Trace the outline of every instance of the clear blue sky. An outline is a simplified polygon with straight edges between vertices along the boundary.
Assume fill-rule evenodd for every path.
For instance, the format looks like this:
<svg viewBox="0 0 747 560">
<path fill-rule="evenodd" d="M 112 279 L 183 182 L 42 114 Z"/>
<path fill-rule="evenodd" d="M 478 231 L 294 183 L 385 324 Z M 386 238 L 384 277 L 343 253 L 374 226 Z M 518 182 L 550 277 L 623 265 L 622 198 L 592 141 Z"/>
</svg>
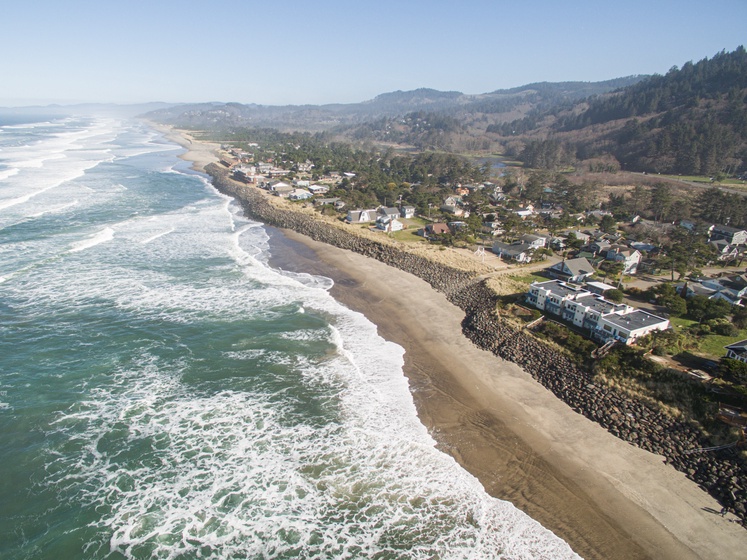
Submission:
<svg viewBox="0 0 747 560">
<path fill-rule="evenodd" d="M 152 101 L 183 102 L 216 101 L 269 104 L 311 104 L 360 102 L 385 92 L 425 87 L 476 94 L 542 81 L 598 81 L 635 74 L 666 73 L 672 66 L 695 61 L 747 44 L 747 0 L 549 1 L 429 0 L 284 0 L 278 2 L 246 0 L 98 0 L 7 0 L 2 10 L 3 24 L 0 34 L 0 105 L 88 102 L 134 103 Z"/>
</svg>

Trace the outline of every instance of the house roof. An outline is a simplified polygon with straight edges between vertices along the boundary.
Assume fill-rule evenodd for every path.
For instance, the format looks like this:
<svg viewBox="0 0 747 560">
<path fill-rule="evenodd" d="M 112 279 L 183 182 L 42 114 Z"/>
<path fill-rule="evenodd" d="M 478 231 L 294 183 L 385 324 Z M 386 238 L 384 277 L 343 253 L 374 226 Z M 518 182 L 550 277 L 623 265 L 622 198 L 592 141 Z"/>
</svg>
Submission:
<svg viewBox="0 0 747 560">
<path fill-rule="evenodd" d="M 615 286 L 604 283 L 603 282 L 591 281 L 592 282 L 587 282 L 586 285 L 597 289 L 603 292 L 608 290 L 615 289 Z"/>
<path fill-rule="evenodd" d="M 732 227 L 725 225 L 714 225 L 712 232 L 727 234 L 733 234 L 739 232 L 746 231 L 742 228 L 738 228 Z"/>
<path fill-rule="evenodd" d="M 546 242 L 547 238 L 548 237 L 531 234 L 525 234 L 521 236 L 521 239 L 526 242 L 530 243 L 534 241 L 545 240 Z"/>
<path fill-rule="evenodd" d="M 635 330 L 660 324 L 668 321 L 667 319 L 654 315 L 642 310 L 637 310 L 623 315 L 612 314 L 604 317 L 606 321 L 618 327 L 626 330 L 630 332 Z"/>
<path fill-rule="evenodd" d="M 434 224 L 429 224 L 425 226 L 426 231 L 434 234 L 449 233 L 450 230 L 447 224 L 443 223 L 432 223 Z"/>
<path fill-rule="evenodd" d="M 392 207 L 381 207 L 379 210 L 380 213 L 389 216 L 399 216 L 400 212 L 398 208 Z"/>
<path fill-rule="evenodd" d="M 709 297 L 714 294 L 717 290 L 714 288 L 710 288 L 699 283 L 695 282 L 689 282 L 685 283 L 678 283 L 675 287 L 678 293 L 681 293 L 683 287 L 686 285 L 689 292 L 690 292 L 694 295 L 699 295 Z"/>
<path fill-rule="evenodd" d="M 365 209 L 361 210 L 352 210 L 348 212 L 348 220 L 353 222 L 366 221 L 373 221 L 375 216 L 375 210 L 371 209 Z"/>
<path fill-rule="evenodd" d="M 622 306 L 607 300 L 600 296 L 589 293 L 581 297 L 577 301 L 578 304 L 586 307 L 597 312 L 601 315 L 612 313 Z"/>
<path fill-rule="evenodd" d="M 588 293 L 579 286 L 574 286 L 558 280 L 548 280 L 550 281 L 532 283 L 532 286 L 542 288 L 561 298 L 571 295 L 576 296 L 576 295 Z"/>
<path fill-rule="evenodd" d="M 494 250 L 497 246 L 501 253 L 510 256 L 517 256 L 528 251 L 534 248 L 530 245 L 525 243 L 521 243 L 507 244 L 500 242 L 496 242 L 493 246 Z"/>
<path fill-rule="evenodd" d="M 562 271 L 565 269 L 573 276 L 583 275 L 584 274 L 589 275 L 594 273 L 594 269 L 590 262 L 584 257 L 577 257 L 579 258 L 570 259 L 560 263 L 558 263 L 551 268 L 555 270 Z"/>
<path fill-rule="evenodd" d="M 738 353 L 747 351 L 747 338 L 746 340 L 742 340 L 726 346 L 723 348 L 734 351 Z"/>
</svg>

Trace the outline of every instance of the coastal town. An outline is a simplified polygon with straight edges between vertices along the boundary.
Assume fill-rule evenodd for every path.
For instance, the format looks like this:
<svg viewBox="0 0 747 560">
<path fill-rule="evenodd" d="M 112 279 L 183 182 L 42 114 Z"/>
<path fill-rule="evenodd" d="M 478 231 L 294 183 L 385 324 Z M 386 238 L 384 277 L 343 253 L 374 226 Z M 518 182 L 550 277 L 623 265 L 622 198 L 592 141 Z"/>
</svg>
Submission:
<svg viewBox="0 0 747 560">
<path fill-rule="evenodd" d="M 527 292 L 527 301 L 536 308 L 560 315 L 579 327 L 589 322 L 580 316 L 570 320 L 569 309 L 557 303 L 594 294 L 595 301 L 603 301 L 606 292 L 617 300 L 612 302 L 613 314 L 646 323 L 645 330 L 623 338 L 630 345 L 640 336 L 669 329 L 668 315 L 682 315 L 682 305 L 658 306 L 660 316 L 616 299 L 627 286 L 633 295 L 639 295 L 644 285 L 652 295 L 658 284 L 669 280 L 681 300 L 697 297 L 743 309 L 742 297 L 747 296 L 747 279 L 739 268 L 747 253 L 747 230 L 720 224 L 700 223 L 690 218 L 670 222 L 656 222 L 634 215 L 629 221 L 616 219 L 612 211 L 600 209 L 568 214 L 560 204 L 528 200 L 506 194 L 500 185 L 487 181 L 477 184 L 444 185 L 451 191 L 436 208 L 429 204 L 426 216 L 413 205 L 400 202 L 395 206 L 351 207 L 344 197 L 329 197 L 330 190 L 338 192 L 341 180 L 355 181 L 356 173 L 334 171 L 322 176 L 312 176 L 314 163 L 286 161 L 284 168 L 254 159 L 254 154 L 226 146 L 220 163 L 231 171 L 235 180 L 258 187 L 277 197 L 311 206 L 351 226 L 361 226 L 388 236 L 402 231 L 395 239 L 415 243 L 422 241 L 457 248 L 456 239 L 468 239 L 461 246 L 475 252 L 484 264 L 487 254 L 493 254 L 492 267 L 520 271 L 528 265 L 548 262 L 543 272 L 548 278 L 561 281 L 540 283 Z M 677 240 L 686 235 L 702 254 L 697 262 L 687 263 L 691 269 L 667 255 L 664 240 L 669 236 Z M 484 194 L 482 212 L 471 220 L 471 200 L 478 191 Z M 590 338 L 606 343 L 604 325 L 590 330 Z M 553 223 L 569 221 L 575 226 L 560 229 Z M 538 298 L 538 290 L 559 296 L 545 301 L 545 294 Z M 583 284 L 589 284 L 582 293 L 575 293 Z M 259 144 L 250 143 L 249 147 L 260 149 Z M 708 276 L 698 268 L 708 269 Z"/>
<path fill-rule="evenodd" d="M 456 303 L 467 312 L 464 333 L 478 345 L 521 365 L 563 400 L 622 439 L 657 453 L 708 489 L 736 519 L 746 520 L 747 487 L 739 474 L 747 418 L 743 393 L 747 378 L 747 337 L 740 338 L 747 278 L 739 267 L 747 251 L 747 231 L 721 224 L 708 224 L 687 218 L 666 222 L 637 215 L 621 220 L 603 206 L 581 213 L 567 213 L 562 206 L 505 193 L 501 184 L 512 180 L 509 172 L 481 183 L 444 185 L 450 192 L 438 203 L 419 208 L 398 198 L 395 205 L 354 206 L 339 185 L 361 189 L 356 172 L 342 171 L 314 174 L 312 161 L 276 163 L 258 162 L 247 150 L 226 146 L 218 165 L 209 170 L 215 182 L 242 200 L 249 216 L 381 259 L 368 243 L 389 247 L 388 253 L 410 254 L 417 246 L 432 249 L 427 260 L 438 262 L 445 253 L 461 254 L 460 265 L 447 274 L 453 279 L 435 288 L 454 294 L 472 284 Z M 411 265 L 410 258 L 387 255 L 385 262 L 426 278 L 433 275 L 432 265 Z M 510 291 L 474 288 L 474 275 L 509 281 Z M 691 393 L 688 402 L 664 401 L 658 390 Z M 684 256 L 666 242 L 688 243 L 691 249 Z M 563 358 L 545 344 L 559 344 L 572 354 Z M 479 192 L 483 211 L 476 215 L 470 202 Z M 573 224 L 567 228 L 546 227 L 552 220 Z M 580 337 L 588 342 L 570 344 Z"/>
</svg>

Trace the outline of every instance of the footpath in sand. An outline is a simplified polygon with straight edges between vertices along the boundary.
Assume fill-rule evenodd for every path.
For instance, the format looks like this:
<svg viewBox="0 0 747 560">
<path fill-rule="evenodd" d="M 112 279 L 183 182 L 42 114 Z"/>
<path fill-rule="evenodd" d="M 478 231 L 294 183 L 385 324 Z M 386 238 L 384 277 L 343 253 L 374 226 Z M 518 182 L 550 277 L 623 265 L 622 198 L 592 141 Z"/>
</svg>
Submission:
<svg viewBox="0 0 747 560">
<path fill-rule="evenodd" d="M 510 501 L 569 543 L 584 558 L 650 558 L 654 559 L 741 558 L 747 549 L 747 531 L 730 518 L 718 516 L 719 504 L 682 473 L 663 463 L 663 458 L 623 442 L 561 402 L 522 369 L 474 346 L 460 331 L 464 313 L 426 283 L 412 275 L 358 254 L 317 242 L 295 232 L 283 231 L 283 235 L 273 234 L 271 242 L 284 245 L 287 260 L 273 263 L 282 268 L 324 274 L 336 280 L 333 295 L 347 306 L 361 312 L 379 327 L 380 335 L 405 347 L 405 369 L 419 416 L 441 448 L 477 477 L 491 495 Z M 193 161 L 197 170 L 216 160 L 215 145 L 204 144 L 170 131 L 167 136 L 190 150 L 182 158 Z"/>
</svg>

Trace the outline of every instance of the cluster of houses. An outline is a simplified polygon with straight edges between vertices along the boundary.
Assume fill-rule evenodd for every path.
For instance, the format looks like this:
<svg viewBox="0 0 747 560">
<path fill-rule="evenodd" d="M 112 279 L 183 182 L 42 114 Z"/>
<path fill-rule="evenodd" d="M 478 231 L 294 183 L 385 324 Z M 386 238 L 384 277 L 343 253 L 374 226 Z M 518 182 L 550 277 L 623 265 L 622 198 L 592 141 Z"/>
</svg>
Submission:
<svg viewBox="0 0 747 560">
<path fill-rule="evenodd" d="M 624 274 L 632 275 L 636 273 L 643 255 L 635 243 L 627 243 L 619 235 L 600 232 L 592 233 L 577 231 L 569 231 L 563 236 L 554 236 L 534 234 L 525 234 L 516 241 L 510 244 L 499 241 L 494 242 L 492 248 L 493 252 L 504 259 L 519 263 L 526 263 L 532 261 L 538 249 L 549 248 L 560 251 L 566 247 L 571 236 L 585 243 L 581 248 L 577 255 L 597 264 L 604 260 L 622 263 L 622 270 Z"/>
<path fill-rule="evenodd" d="M 247 154 L 236 149 L 232 149 L 222 155 L 220 160 L 223 165 L 231 169 L 234 179 L 247 184 L 251 184 L 268 191 L 277 196 L 299 201 L 313 199 L 316 205 L 332 205 L 338 210 L 344 209 L 345 202 L 338 198 L 324 198 L 331 188 L 339 183 L 343 176 L 351 177 L 355 174 L 332 172 L 316 182 L 305 179 L 298 179 L 288 182 L 278 178 L 289 174 L 289 170 L 277 167 L 272 162 L 261 162 L 254 164 L 247 163 L 247 159 L 251 159 L 252 154 Z M 294 164 L 300 173 L 309 173 L 314 166 L 310 161 Z"/>
<path fill-rule="evenodd" d="M 726 301 L 732 305 L 743 306 L 745 301 L 747 301 L 747 274 L 735 274 L 712 278 L 691 279 L 676 285 L 677 292 L 685 297 L 702 296 L 712 299 L 721 299 Z"/>
<path fill-rule="evenodd" d="M 540 249 L 565 250 L 573 240 L 584 244 L 573 255 L 585 258 L 597 268 L 604 261 L 620 262 L 622 274 L 633 275 L 650 263 L 643 262 L 644 255 L 652 256 L 660 249 L 653 244 L 626 241 L 621 235 L 589 230 L 575 229 L 556 235 L 533 233 L 524 235 L 511 243 L 500 240 L 493 242 L 492 251 L 501 258 L 516 263 L 526 263 L 545 253 Z M 278 168 L 271 162 L 250 163 L 253 155 L 234 148 L 227 148 L 220 161 L 232 170 L 236 179 L 265 189 L 276 195 L 294 200 L 313 200 L 315 205 L 333 205 L 338 212 L 345 207 L 345 202 L 337 198 L 325 198 L 326 193 L 346 176 L 349 180 L 356 176 L 352 173 L 332 173 L 314 183 L 304 179 L 287 182 L 278 178 L 290 173 L 287 169 Z M 417 232 L 427 238 L 447 233 L 455 233 L 464 223 L 457 220 L 470 216 L 464 197 L 477 189 L 486 192 L 491 204 L 503 205 L 508 198 L 499 185 L 485 182 L 480 184 L 455 186 L 452 193 L 444 199 L 439 209 L 442 214 L 454 216 L 454 221 L 431 223 Z M 359 208 L 348 212 L 345 220 L 351 224 L 371 224 L 381 231 L 388 232 L 399 231 L 407 226 L 401 221 L 415 216 L 414 206 Z M 709 243 L 716 250 L 718 261 L 727 262 L 747 257 L 747 230 L 721 225 L 713 225 L 707 230 Z M 741 301 L 741 288 L 735 291 L 733 286 L 720 286 L 702 283 L 698 285 L 688 285 L 685 289 L 694 293 L 727 299 L 733 304 Z M 511 211 L 521 219 L 529 221 L 535 216 L 558 217 L 563 214 L 563 209 L 551 203 L 541 203 L 537 209 L 533 204 L 524 202 Z M 505 234 L 499 221 L 483 223 L 483 232 L 495 236 Z M 310 161 L 292 164 L 300 173 L 309 173 L 314 166 Z M 598 210 L 577 216 L 581 219 L 592 217 L 603 219 L 609 212 Z M 698 226 L 693 221 L 681 220 L 679 226 L 693 230 Z"/>
<path fill-rule="evenodd" d="M 732 261 L 743 257 L 747 251 L 747 230 L 732 227 L 724 225 L 713 225 L 708 230 L 709 238 L 709 242 L 718 254 L 718 260 L 723 261 Z"/>
<path fill-rule="evenodd" d="M 348 211 L 345 221 L 350 224 L 375 224 L 376 228 L 382 231 L 389 232 L 399 231 L 405 228 L 405 223 L 401 220 L 413 218 L 417 209 L 413 206 L 406 205 L 398 207 L 389 207 L 381 206 L 375 209 L 352 210 Z"/>
</svg>

